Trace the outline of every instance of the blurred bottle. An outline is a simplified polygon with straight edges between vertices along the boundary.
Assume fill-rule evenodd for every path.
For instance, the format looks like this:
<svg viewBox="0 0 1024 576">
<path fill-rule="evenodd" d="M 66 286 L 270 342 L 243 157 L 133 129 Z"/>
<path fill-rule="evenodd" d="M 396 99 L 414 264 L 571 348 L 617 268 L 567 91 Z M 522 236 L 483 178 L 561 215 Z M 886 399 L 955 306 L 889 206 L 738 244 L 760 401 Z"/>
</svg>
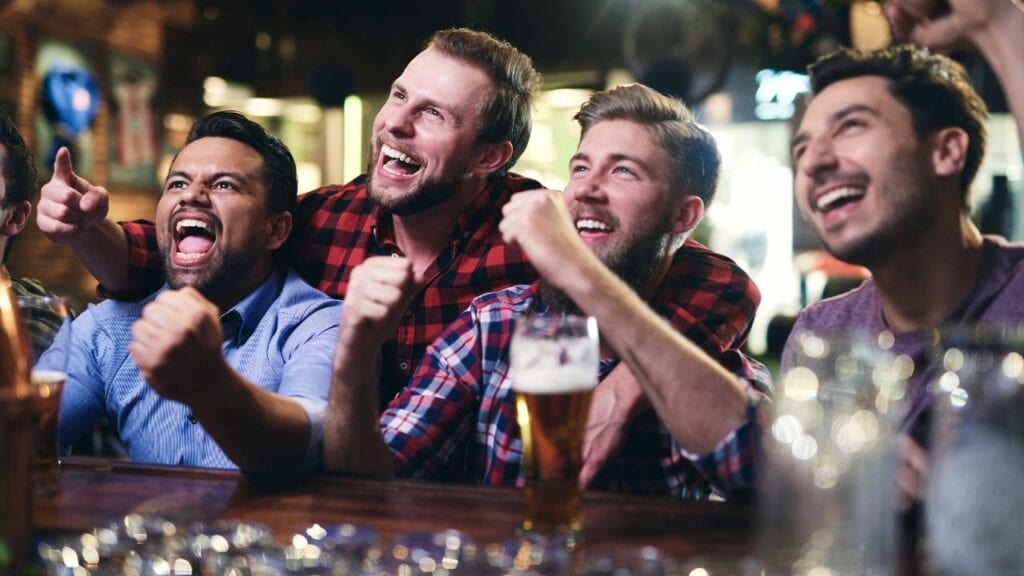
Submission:
<svg viewBox="0 0 1024 576">
<path fill-rule="evenodd" d="M 990 195 L 981 210 L 980 219 L 980 228 L 983 233 L 998 235 L 1010 240 L 1014 240 L 1014 200 L 1009 185 L 1009 181 L 1007 175 L 997 174 L 992 177 L 992 186 Z"/>
<path fill-rule="evenodd" d="M 16 299 L 9 279 L 0 274 L 0 551 L 6 550 L 9 555 L 6 559 L 0 553 L 0 574 L 18 570 L 27 564 L 31 526 L 32 501 L 30 483 L 30 472 L 33 456 L 32 438 L 36 409 L 31 384 L 27 343 L 19 316 Z"/>
</svg>

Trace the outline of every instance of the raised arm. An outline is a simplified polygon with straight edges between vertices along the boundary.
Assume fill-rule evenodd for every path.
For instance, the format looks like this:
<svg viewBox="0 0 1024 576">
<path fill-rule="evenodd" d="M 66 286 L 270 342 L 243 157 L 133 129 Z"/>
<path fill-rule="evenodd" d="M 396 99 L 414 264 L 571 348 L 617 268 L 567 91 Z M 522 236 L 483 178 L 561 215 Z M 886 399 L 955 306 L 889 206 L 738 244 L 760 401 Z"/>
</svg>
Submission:
<svg viewBox="0 0 1024 576">
<path fill-rule="evenodd" d="M 128 279 L 128 245 L 123 232 L 117 224 L 106 219 L 109 207 L 109 194 L 104 187 L 94 186 L 74 172 L 70 151 L 62 147 L 57 154 L 52 178 L 42 186 L 37 209 L 37 223 L 41 231 L 54 243 L 71 246 L 79 259 L 100 282 L 114 290 L 125 289 Z"/>
<path fill-rule="evenodd" d="M 1015 118 L 1021 142 L 1024 143 L 1024 67 L 1020 60 L 1024 50 L 1024 0 L 889 0 L 887 10 L 895 35 L 931 48 L 942 49 L 971 44 L 979 50 L 998 77 L 1010 109 Z"/>
<path fill-rule="evenodd" d="M 501 229 L 506 242 L 518 244 L 527 254 L 541 276 L 569 295 L 584 312 L 597 318 L 604 341 L 616 351 L 640 384 L 664 423 L 686 451 L 699 454 L 711 451 L 745 421 L 748 403 L 746 390 L 739 380 L 715 362 L 701 349 L 678 333 L 652 310 L 638 295 L 598 260 L 580 239 L 574 228 L 560 193 L 548 189 L 517 193 L 506 206 Z"/>
<path fill-rule="evenodd" d="M 334 375 L 324 432 L 323 461 L 325 470 L 377 478 L 391 478 L 394 473 L 393 457 L 381 434 L 379 421 L 378 372 L 376 364 L 381 346 L 395 332 L 402 313 L 416 291 L 411 262 L 403 258 L 378 257 L 369 259 L 353 270 L 349 284 L 334 363 Z"/>
</svg>

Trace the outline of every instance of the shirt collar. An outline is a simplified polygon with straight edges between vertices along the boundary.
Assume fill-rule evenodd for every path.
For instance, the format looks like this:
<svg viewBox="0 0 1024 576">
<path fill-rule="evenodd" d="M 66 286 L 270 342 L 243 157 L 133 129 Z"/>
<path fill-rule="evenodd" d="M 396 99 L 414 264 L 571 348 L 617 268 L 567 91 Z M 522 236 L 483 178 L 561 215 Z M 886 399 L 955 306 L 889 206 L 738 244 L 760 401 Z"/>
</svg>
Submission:
<svg viewBox="0 0 1024 576">
<path fill-rule="evenodd" d="M 276 298 L 280 291 L 283 281 L 283 276 L 279 270 L 275 269 L 259 286 L 229 310 L 221 315 L 221 321 L 225 339 L 234 338 L 236 343 L 242 343 L 252 334 Z"/>
</svg>

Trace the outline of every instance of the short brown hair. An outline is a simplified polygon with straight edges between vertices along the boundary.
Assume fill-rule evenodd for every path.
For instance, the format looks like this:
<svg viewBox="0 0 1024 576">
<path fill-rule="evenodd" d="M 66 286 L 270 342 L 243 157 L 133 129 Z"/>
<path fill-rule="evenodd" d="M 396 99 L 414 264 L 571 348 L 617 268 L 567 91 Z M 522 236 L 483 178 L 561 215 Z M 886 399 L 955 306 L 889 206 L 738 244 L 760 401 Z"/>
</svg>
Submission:
<svg viewBox="0 0 1024 576">
<path fill-rule="evenodd" d="M 689 193 L 700 198 L 706 206 L 710 203 L 717 187 L 721 160 L 715 141 L 709 132 L 697 123 L 691 111 L 680 101 L 640 84 L 632 84 L 596 93 L 582 105 L 580 110 L 574 117 L 581 126 L 581 138 L 597 123 L 608 120 L 625 120 L 648 126 L 670 160 L 671 193 L 676 197 Z"/>
<path fill-rule="evenodd" d="M 477 138 L 484 142 L 496 142 L 509 141 L 514 149 L 510 160 L 492 176 L 497 177 L 504 175 L 519 158 L 528 144 L 532 127 L 531 112 L 532 103 L 540 84 L 540 74 L 535 70 L 531 59 L 512 45 L 487 33 L 464 28 L 454 28 L 436 32 L 427 43 L 426 47 L 435 49 L 445 55 L 479 68 L 487 74 L 494 84 L 494 90 L 483 103 L 481 110 L 482 123 Z"/>
<path fill-rule="evenodd" d="M 889 91 L 910 113 L 915 133 L 922 138 L 942 128 L 953 126 L 963 129 L 970 137 L 964 167 L 959 180 L 961 195 L 965 211 L 971 207 L 970 187 L 981 163 L 986 148 L 987 134 L 985 124 L 988 114 L 984 101 L 972 87 L 964 67 L 947 57 L 913 45 L 899 45 L 878 51 L 864 52 L 843 48 L 824 56 L 809 67 L 812 92 L 816 94 L 835 82 L 861 76 L 880 76 L 888 80 Z"/>
</svg>

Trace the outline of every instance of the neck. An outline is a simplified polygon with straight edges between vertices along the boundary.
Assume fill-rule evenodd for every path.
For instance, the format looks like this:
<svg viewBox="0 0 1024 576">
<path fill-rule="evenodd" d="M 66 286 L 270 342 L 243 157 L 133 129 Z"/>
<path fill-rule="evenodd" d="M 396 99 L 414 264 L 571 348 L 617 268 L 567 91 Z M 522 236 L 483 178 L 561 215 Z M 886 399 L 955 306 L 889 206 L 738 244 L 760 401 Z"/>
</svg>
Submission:
<svg viewBox="0 0 1024 576">
<path fill-rule="evenodd" d="M 449 245 L 452 231 L 458 219 L 487 188 L 486 180 L 473 178 L 465 182 L 458 193 L 447 201 L 416 214 L 400 216 L 392 215 L 396 243 L 402 252 L 412 263 L 415 276 L 420 277 Z"/>
<path fill-rule="evenodd" d="M 205 296 L 208 300 L 217 306 L 222 315 L 250 295 L 254 291 L 267 279 L 274 269 L 274 260 L 271 254 L 254 263 L 250 270 L 228 289 L 216 294 Z"/>
<path fill-rule="evenodd" d="M 965 215 L 960 215 L 957 227 L 925 234 L 909 241 L 879 262 L 869 266 L 878 289 L 886 322 L 896 332 L 918 331 L 938 327 L 954 312 L 975 283 L 982 253 L 982 235 Z"/>
</svg>

